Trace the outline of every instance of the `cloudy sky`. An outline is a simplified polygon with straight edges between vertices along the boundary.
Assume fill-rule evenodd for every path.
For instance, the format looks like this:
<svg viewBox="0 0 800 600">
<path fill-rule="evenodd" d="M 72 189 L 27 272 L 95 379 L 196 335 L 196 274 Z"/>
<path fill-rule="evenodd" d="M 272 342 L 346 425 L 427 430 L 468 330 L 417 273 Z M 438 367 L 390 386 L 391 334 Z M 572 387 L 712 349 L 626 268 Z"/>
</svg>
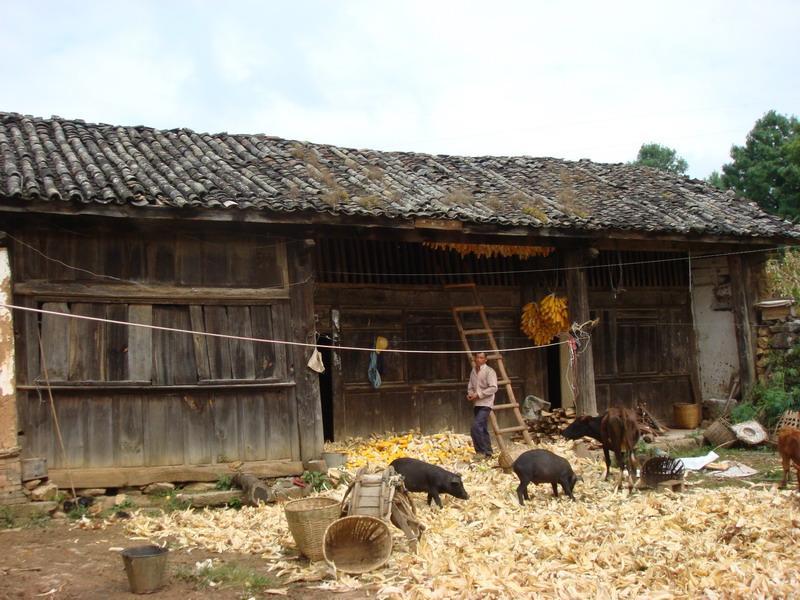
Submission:
<svg viewBox="0 0 800 600">
<path fill-rule="evenodd" d="M 688 160 L 692 176 L 704 177 L 727 161 L 731 144 L 741 144 L 757 118 L 769 109 L 800 115 L 800 1 L 557 2 L 330 1 L 180 1 L 92 2 L 0 0 L 0 110 L 118 124 L 266 134 L 345 146 L 455 154 L 521 154 L 614 162 L 632 160 L 642 142 L 654 141 L 674 147 Z"/>
</svg>

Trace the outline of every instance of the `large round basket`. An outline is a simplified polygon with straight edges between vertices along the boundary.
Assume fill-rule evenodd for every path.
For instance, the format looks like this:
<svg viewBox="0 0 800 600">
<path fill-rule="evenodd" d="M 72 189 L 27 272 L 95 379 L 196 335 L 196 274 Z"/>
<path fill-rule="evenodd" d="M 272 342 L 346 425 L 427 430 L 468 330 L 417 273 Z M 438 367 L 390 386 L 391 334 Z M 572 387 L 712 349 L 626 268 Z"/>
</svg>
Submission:
<svg viewBox="0 0 800 600">
<path fill-rule="evenodd" d="M 736 436 L 730 428 L 727 422 L 723 419 L 716 419 L 704 432 L 704 437 L 712 446 L 716 447 L 732 443 L 737 439 Z"/>
<path fill-rule="evenodd" d="M 673 417 L 676 428 L 685 429 L 694 429 L 701 423 L 701 405 L 693 403 L 677 403 L 673 405 Z"/>
<path fill-rule="evenodd" d="M 287 503 L 284 508 L 289 529 L 300 552 L 314 562 L 323 559 L 322 544 L 326 528 L 340 516 L 341 508 L 339 502 L 332 498 L 317 497 L 294 500 Z"/>
<path fill-rule="evenodd" d="M 324 559 L 338 570 L 346 573 L 357 574 L 368 572 L 381 566 L 389 559 L 392 549 L 392 538 L 390 529 L 387 523 L 380 519 L 374 517 L 362 515 L 354 515 L 341 518 L 331 524 L 325 532 L 323 547 Z"/>
</svg>

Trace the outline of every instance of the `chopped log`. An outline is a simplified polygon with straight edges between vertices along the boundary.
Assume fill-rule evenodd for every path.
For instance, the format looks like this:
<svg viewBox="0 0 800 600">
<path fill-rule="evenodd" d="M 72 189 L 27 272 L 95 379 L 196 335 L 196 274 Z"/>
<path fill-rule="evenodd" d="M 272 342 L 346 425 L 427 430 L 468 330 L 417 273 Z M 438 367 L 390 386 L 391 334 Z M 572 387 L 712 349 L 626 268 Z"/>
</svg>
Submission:
<svg viewBox="0 0 800 600">
<path fill-rule="evenodd" d="M 236 473 L 232 479 L 233 484 L 239 487 L 243 491 L 243 495 L 242 499 L 243 503 L 253 506 L 257 506 L 263 503 L 270 503 L 275 501 L 275 496 L 265 483 L 252 474 L 246 473 Z"/>
<path fill-rule="evenodd" d="M 241 501 L 244 493 L 240 490 L 216 490 L 214 491 L 195 493 L 180 493 L 176 495 L 176 499 L 180 502 L 187 503 L 196 508 L 211 506 L 220 506 L 228 504 L 234 501 Z"/>
</svg>

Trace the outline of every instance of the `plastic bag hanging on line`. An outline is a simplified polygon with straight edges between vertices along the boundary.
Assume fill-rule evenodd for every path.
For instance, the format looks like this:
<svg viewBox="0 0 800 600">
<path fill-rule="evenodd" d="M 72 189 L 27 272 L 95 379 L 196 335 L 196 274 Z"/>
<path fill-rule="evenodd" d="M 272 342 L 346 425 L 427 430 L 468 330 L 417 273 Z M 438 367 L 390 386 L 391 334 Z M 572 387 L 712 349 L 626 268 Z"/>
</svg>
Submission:
<svg viewBox="0 0 800 600">
<path fill-rule="evenodd" d="M 315 347 L 307 364 L 310 369 L 316 372 L 321 374 L 325 371 L 325 367 L 322 358 L 321 352 Z"/>
</svg>

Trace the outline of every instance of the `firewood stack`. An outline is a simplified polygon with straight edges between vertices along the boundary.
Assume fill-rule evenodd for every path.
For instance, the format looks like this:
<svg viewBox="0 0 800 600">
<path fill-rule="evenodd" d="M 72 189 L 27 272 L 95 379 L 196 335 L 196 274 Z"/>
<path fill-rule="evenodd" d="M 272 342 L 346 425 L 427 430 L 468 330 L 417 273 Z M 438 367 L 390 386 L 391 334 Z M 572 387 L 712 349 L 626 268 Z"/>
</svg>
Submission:
<svg viewBox="0 0 800 600">
<path fill-rule="evenodd" d="M 560 433 L 567 425 L 573 421 L 576 415 L 574 409 L 566 409 L 558 408 L 551 411 L 540 411 L 538 420 L 525 420 L 532 439 L 536 444 L 545 439 L 551 439 L 560 435 Z"/>
</svg>

